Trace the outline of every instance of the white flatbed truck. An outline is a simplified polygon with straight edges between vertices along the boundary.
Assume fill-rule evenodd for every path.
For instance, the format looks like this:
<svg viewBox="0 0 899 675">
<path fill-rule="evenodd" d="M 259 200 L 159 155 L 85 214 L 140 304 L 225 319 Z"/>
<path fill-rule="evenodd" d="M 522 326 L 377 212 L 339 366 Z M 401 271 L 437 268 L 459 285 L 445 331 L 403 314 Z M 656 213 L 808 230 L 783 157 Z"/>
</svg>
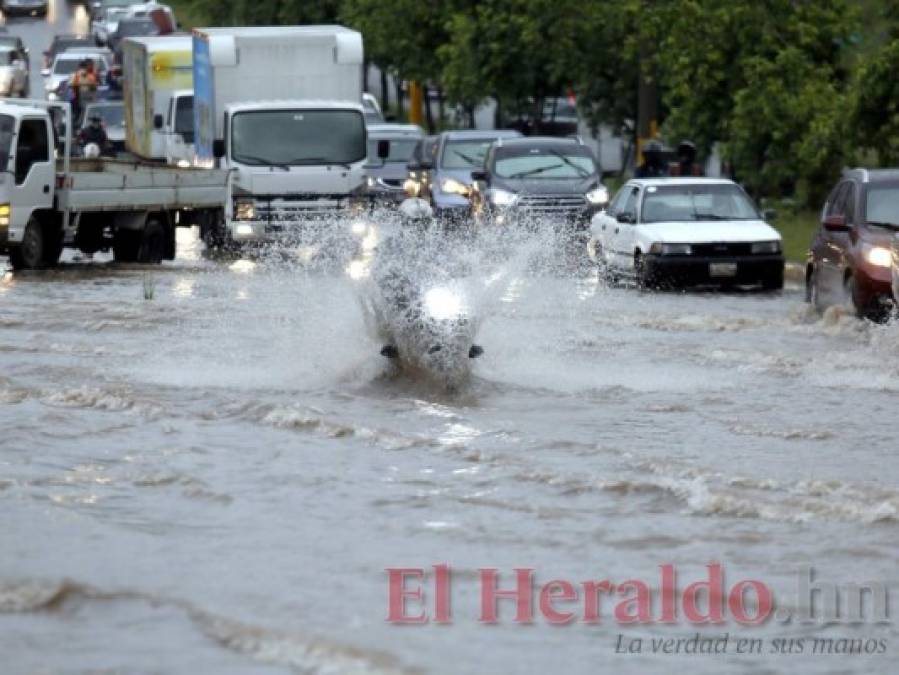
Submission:
<svg viewBox="0 0 899 675">
<path fill-rule="evenodd" d="M 170 166 L 138 160 L 72 159 L 72 115 L 68 103 L 0 99 L 0 253 L 7 252 L 15 269 L 33 269 L 56 265 L 64 247 L 76 248 L 87 253 L 113 249 L 115 261 L 157 263 L 175 256 L 175 226 L 199 225 L 208 229 L 222 221 L 228 178 L 226 170 Z"/>
</svg>

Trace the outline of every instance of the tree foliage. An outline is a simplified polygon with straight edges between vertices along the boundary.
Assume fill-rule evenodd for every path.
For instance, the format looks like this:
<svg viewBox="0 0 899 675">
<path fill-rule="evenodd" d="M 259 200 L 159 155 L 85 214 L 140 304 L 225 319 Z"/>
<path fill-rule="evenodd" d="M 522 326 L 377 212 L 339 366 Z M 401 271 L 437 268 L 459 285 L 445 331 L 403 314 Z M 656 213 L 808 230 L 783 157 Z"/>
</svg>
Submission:
<svg viewBox="0 0 899 675">
<path fill-rule="evenodd" d="M 758 195 L 797 194 L 814 201 L 857 148 L 874 150 L 881 162 L 899 162 L 899 88 L 894 75 L 899 65 L 899 0 L 551 0 L 234 0 L 228 4 L 207 0 L 179 0 L 214 24 L 290 24 L 340 22 L 358 29 L 364 34 L 367 58 L 402 79 L 415 79 L 441 88 L 450 103 L 471 107 L 490 98 L 508 115 L 539 113 L 543 99 L 575 91 L 582 114 L 594 125 L 604 124 L 621 134 L 634 134 L 640 77 L 656 82 L 662 135 L 672 143 L 689 136 L 704 154 L 717 147 L 742 181 Z"/>
</svg>

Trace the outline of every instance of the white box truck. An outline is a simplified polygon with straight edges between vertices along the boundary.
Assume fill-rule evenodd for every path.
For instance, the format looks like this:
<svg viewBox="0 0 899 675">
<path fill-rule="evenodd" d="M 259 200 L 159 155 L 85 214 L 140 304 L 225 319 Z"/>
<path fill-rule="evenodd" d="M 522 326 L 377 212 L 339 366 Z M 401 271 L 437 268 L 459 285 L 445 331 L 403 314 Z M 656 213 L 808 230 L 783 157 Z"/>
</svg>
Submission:
<svg viewBox="0 0 899 675">
<path fill-rule="evenodd" d="M 193 35 L 195 148 L 198 164 L 228 169 L 230 178 L 223 226 L 210 244 L 236 244 L 271 241 L 302 232 L 308 223 L 363 207 L 365 200 L 366 131 L 361 103 L 363 50 L 361 33 L 339 26 L 299 26 L 287 27 L 196 28 Z"/>
<path fill-rule="evenodd" d="M 141 38 L 130 38 L 123 41 L 122 61 L 123 69 L 123 95 L 126 114 L 126 147 L 128 151 L 144 159 L 176 163 L 180 160 L 192 160 L 192 150 L 185 147 L 184 133 L 192 134 L 192 107 L 180 116 L 181 128 L 176 128 L 177 116 L 172 114 L 174 97 L 182 99 L 181 107 L 192 104 L 193 77 L 191 36 L 158 36 Z M 189 133 L 183 124 L 186 118 L 191 120 Z M 180 148 L 176 142 L 175 135 L 181 136 Z M 186 97 L 185 91 L 191 94 Z"/>
<path fill-rule="evenodd" d="M 72 158 L 71 109 L 68 103 L 0 99 L 0 253 L 8 253 L 15 269 L 31 269 L 55 265 L 64 247 L 76 248 L 89 253 L 112 249 L 117 261 L 155 263 L 175 256 L 175 227 L 196 224 L 208 229 L 221 220 L 227 180 L 225 171 L 173 167 L 151 162 Z"/>
</svg>

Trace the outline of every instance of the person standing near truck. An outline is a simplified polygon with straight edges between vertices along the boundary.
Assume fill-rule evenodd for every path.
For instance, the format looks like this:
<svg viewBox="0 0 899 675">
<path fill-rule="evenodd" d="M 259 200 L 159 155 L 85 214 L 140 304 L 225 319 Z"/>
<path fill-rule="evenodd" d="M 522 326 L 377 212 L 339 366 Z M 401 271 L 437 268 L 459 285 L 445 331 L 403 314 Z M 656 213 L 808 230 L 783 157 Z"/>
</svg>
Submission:
<svg viewBox="0 0 899 675">
<path fill-rule="evenodd" d="M 72 77 L 71 82 L 71 86 L 74 96 L 73 106 L 75 110 L 74 115 L 75 119 L 80 118 L 81 113 L 87 104 L 95 100 L 98 86 L 97 76 L 92 59 L 86 59 L 79 64 L 79 68 Z"/>
</svg>

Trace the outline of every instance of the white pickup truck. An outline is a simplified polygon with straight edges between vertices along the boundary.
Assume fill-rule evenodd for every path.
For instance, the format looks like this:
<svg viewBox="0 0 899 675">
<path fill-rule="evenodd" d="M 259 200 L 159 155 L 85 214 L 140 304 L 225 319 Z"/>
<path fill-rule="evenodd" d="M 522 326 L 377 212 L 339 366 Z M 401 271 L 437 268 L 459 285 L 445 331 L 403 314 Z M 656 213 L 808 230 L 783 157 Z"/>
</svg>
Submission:
<svg viewBox="0 0 899 675">
<path fill-rule="evenodd" d="M 202 230 L 217 226 L 222 221 L 228 171 L 168 166 L 138 161 L 71 158 L 71 110 L 67 103 L 1 100 L 0 105 L 0 253 L 7 252 L 14 269 L 31 269 L 56 265 L 64 247 L 73 247 L 88 253 L 112 249 L 117 261 L 155 263 L 175 257 L 175 226 L 199 225 Z"/>
</svg>

